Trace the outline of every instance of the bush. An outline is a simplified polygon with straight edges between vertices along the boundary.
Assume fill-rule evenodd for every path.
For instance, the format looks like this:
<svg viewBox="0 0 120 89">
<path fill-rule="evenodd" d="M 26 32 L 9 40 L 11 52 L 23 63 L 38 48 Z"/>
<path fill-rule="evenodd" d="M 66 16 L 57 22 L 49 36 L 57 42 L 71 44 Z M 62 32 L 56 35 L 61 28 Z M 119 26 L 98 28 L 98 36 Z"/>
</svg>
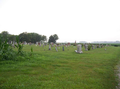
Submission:
<svg viewBox="0 0 120 89">
<path fill-rule="evenodd" d="M 11 45 L 7 43 L 7 37 L 4 41 L 3 37 L 0 37 L 0 60 L 10 60 L 15 58 L 15 53 L 12 49 Z"/>
<path fill-rule="evenodd" d="M 17 44 L 14 45 L 17 47 L 18 51 L 17 53 L 15 51 L 13 51 L 12 45 L 7 43 L 7 38 L 5 39 L 2 36 L 0 37 L 0 60 L 19 60 L 20 59 L 20 60 L 26 59 L 26 58 L 29 59 L 29 53 L 26 53 L 21 50 L 23 49 L 23 44 L 20 44 L 19 39 L 18 37 L 16 37 Z M 31 47 L 31 54 L 30 55 L 33 56 L 33 48 Z M 16 55 L 16 54 L 18 54 Z"/>
<path fill-rule="evenodd" d="M 88 48 L 89 51 L 91 49 L 91 45 L 89 43 Z"/>
<path fill-rule="evenodd" d="M 97 48 L 99 48 L 99 45 L 97 45 Z"/>
</svg>

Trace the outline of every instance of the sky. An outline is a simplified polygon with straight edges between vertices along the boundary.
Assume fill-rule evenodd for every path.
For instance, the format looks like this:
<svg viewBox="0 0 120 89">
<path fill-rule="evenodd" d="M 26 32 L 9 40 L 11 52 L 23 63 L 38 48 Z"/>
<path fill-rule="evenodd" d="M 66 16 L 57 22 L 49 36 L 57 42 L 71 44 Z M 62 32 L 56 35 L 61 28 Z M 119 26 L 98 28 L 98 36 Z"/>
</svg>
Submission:
<svg viewBox="0 0 120 89">
<path fill-rule="evenodd" d="M 28 33 L 32 32 L 47 36 L 48 40 L 50 35 L 57 34 L 59 38 L 56 42 L 75 42 L 85 41 L 89 42 L 96 41 L 120 41 L 120 0 L 0 0 L 0 33 L 3 31 L 7 31 L 11 34 L 18 35 L 23 32 L 28 32 Z"/>
</svg>

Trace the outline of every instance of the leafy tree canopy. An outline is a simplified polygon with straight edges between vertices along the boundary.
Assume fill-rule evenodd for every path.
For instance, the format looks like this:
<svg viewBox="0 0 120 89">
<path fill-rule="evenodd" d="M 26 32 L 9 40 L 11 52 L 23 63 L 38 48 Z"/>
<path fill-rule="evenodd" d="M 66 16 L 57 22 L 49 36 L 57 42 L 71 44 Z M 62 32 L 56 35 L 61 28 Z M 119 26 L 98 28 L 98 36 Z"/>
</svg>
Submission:
<svg viewBox="0 0 120 89">
<path fill-rule="evenodd" d="M 52 43 L 50 42 L 56 43 L 56 39 L 57 41 L 59 39 L 57 35 L 58 34 L 53 34 L 55 35 L 51 35 L 49 38 L 48 43 Z"/>
<path fill-rule="evenodd" d="M 7 32 L 8 31 L 2 31 L 4 32 L 0 33 L 0 37 L 1 36 L 4 38 L 8 38 L 8 41 L 16 41 L 16 36 L 19 36 L 20 42 L 25 42 L 23 41 L 34 43 L 38 42 L 42 40 L 42 41 L 46 41 L 47 39 L 48 38 L 44 35 L 40 35 L 36 33 L 29 33 L 25 32 L 21 33 L 18 35 L 12 35 Z"/>
</svg>

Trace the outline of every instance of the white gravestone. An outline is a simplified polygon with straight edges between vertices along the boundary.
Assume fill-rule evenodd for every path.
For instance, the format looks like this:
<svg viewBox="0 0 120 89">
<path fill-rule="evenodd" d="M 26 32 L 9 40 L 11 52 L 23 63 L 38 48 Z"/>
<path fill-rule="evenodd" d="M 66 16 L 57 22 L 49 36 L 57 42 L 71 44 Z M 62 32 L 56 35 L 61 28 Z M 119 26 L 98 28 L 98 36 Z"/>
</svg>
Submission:
<svg viewBox="0 0 120 89">
<path fill-rule="evenodd" d="M 77 47 L 77 50 L 74 51 L 78 53 L 83 53 L 82 50 L 82 45 L 80 43 Z"/>
<path fill-rule="evenodd" d="M 36 42 L 36 47 L 38 44 L 38 42 Z"/>
<path fill-rule="evenodd" d="M 77 53 L 83 53 L 82 50 L 82 45 L 80 43 L 77 47 Z"/>
</svg>

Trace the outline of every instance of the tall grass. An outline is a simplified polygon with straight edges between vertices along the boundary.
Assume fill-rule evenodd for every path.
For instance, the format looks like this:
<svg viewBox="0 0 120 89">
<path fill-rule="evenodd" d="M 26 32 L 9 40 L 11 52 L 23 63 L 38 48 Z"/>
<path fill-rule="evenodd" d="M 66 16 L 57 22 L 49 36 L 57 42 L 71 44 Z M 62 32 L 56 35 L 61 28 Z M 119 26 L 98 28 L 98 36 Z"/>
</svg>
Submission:
<svg viewBox="0 0 120 89">
<path fill-rule="evenodd" d="M 34 50 L 33 54 L 35 55 L 32 57 L 31 56 L 25 57 L 20 56 L 19 58 L 24 60 L 13 61 L 7 60 L 9 61 L 0 61 L 0 89 L 50 89 L 115 89 L 117 84 L 116 77 L 114 72 L 115 66 L 120 59 L 119 55 L 120 53 L 120 48 L 118 47 L 107 47 L 107 49 L 105 52 L 104 48 L 101 48 L 88 51 L 83 51 L 86 49 L 82 48 L 83 54 L 78 54 L 73 51 L 77 49 L 77 47 L 69 46 L 71 47 L 65 47 L 65 51 L 62 51 L 62 47 L 58 48 L 58 52 L 56 52 L 55 48 L 51 46 L 51 50 L 47 50 L 50 48 L 48 46 L 42 47 L 31 45 L 32 46 L 28 45 L 24 46 L 23 51 L 25 51 L 29 53 L 33 51 L 29 49 L 31 48 L 35 49 Z M 16 49 L 13 50 L 17 50 L 17 47 Z"/>
</svg>

